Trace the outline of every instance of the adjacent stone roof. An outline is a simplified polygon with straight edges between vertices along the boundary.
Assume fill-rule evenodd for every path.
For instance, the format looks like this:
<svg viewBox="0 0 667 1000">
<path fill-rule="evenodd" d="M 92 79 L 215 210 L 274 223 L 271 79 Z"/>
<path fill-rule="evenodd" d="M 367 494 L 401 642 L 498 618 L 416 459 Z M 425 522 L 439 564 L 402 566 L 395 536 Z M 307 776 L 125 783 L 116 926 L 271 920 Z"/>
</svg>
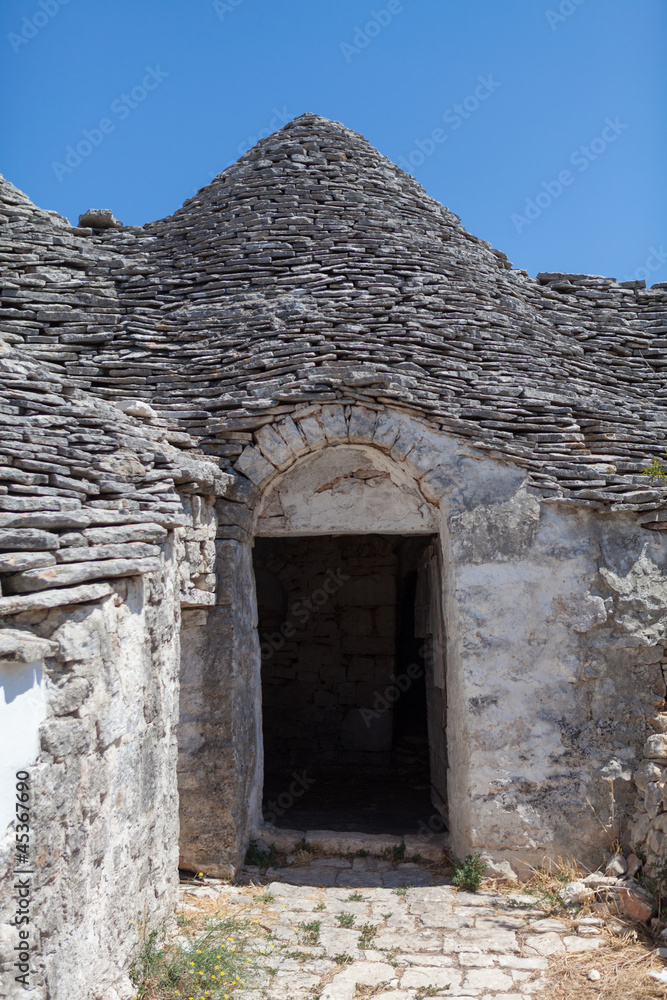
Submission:
<svg viewBox="0 0 667 1000">
<path fill-rule="evenodd" d="M 162 437 L 183 450 L 199 446 L 228 468 L 241 448 L 234 445 L 268 420 L 303 404 L 336 400 L 409 409 L 484 451 L 522 464 L 543 493 L 572 503 L 650 512 L 663 506 L 667 493 L 639 475 L 648 458 L 664 456 L 667 410 L 667 282 L 652 287 L 595 276 L 545 273 L 533 278 L 511 266 L 503 253 L 466 232 L 458 219 L 355 132 L 308 113 L 261 142 L 168 218 L 142 227 L 96 230 L 71 227 L 60 216 L 39 210 L 7 181 L 0 186 L 0 251 L 6 275 L 0 311 L 0 334 L 12 349 L 7 357 L 29 369 L 6 411 L 15 427 L 35 419 L 27 384 L 38 381 L 51 400 L 45 411 L 72 420 L 77 406 L 108 435 L 121 438 L 132 421 L 101 402 L 145 399 L 168 427 Z M 85 456 L 95 450 L 91 437 L 89 450 L 76 446 L 68 478 L 101 486 Z M 60 473 L 35 470 L 35 493 Z M 23 457 L 10 452 L 5 460 L 16 469 Z"/>
</svg>

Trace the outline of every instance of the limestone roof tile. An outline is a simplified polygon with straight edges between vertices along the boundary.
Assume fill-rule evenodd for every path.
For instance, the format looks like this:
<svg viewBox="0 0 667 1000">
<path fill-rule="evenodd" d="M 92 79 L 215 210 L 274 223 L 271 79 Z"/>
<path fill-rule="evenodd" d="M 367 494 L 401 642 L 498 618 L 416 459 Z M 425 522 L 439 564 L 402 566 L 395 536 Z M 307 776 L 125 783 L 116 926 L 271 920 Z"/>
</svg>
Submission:
<svg viewBox="0 0 667 1000">
<path fill-rule="evenodd" d="M 467 232 L 456 215 L 427 195 L 420 185 L 372 147 L 360 134 L 319 116 L 305 113 L 254 147 L 167 218 L 139 227 L 100 231 L 72 227 L 60 216 L 39 209 L 7 181 L 0 179 L 0 261 L 5 277 L 0 305 L 0 337 L 7 346 L 6 363 L 23 371 L 22 395 L 1 400 L 14 432 L 25 424 L 27 447 L 37 413 L 66 426 L 77 406 L 92 414 L 96 407 L 130 398 L 146 400 L 173 434 L 188 432 L 226 468 L 225 441 L 243 419 L 284 411 L 305 401 L 353 401 L 406 408 L 484 451 L 523 465 L 545 494 L 610 509 L 631 493 L 628 510 L 663 506 L 662 494 L 640 472 L 650 458 L 664 459 L 667 410 L 667 283 L 646 290 L 641 282 L 620 282 L 601 276 L 545 272 L 533 277 L 512 267 L 503 253 Z M 89 502 L 97 482 L 81 457 L 61 474 Z M 131 419 L 106 406 L 102 423 L 106 434 Z M 46 489 L 48 483 L 15 481 L 11 488 Z M 52 477 L 61 473 L 24 469 L 25 475 Z M 644 505 L 635 494 L 647 491 Z"/>
</svg>

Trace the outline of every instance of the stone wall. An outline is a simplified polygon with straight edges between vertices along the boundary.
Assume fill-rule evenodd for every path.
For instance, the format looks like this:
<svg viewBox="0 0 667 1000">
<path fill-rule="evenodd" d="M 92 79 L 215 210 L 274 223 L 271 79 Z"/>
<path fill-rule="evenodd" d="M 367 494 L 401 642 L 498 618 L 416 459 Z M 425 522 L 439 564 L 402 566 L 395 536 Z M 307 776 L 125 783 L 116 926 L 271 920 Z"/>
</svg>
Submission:
<svg viewBox="0 0 667 1000">
<path fill-rule="evenodd" d="M 633 847 L 632 823 L 637 809 L 637 790 L 631 779 L 656 709 L 664 703 L 665 687 L 659 661 L 664 642 L 664 608 L 658 605 L 667 567 L 667 549 L 661 537 L 649 537 L 638 527 L 538 503 L 519 489 L 513 497 L 483 504 L 450 519 L 447 602 L 449 628 L 448 695 L 450 702 L 450 811 L 454 841 L 510 861 L 516 867 L 566 855 L 595 868 L 616 837 L 627 848 Z M 645 568 L 647 577 L 644 598 L 631 594 Z"/>
<path fill-rule="evenodd" d="M 479 849 L 516 867 L 543 862 L 546 857 L 570 856 L 596 866 L 616 835 L 631 848 L 640 795 L 632 776 L 643 758 L 643 746 L 666 696 L 660 661 L 665 641 L 667 546 L 660 531 L 647 531 L 626 508 L 603 511 L 531 484 L 520 459 L 513 464 L 474 448 L 398 409 L 327 405 L 298 408 L 258 431 L 235 465 L 261 492 L 256 530 L 263 535 L 304 534 L 340 530 L 373 531 L 378 521 L 399 531 L 401 501 L 413 531 L 437 518 L 442 571 L 447 701 L 447 788 L 453 850 L 460 855 Z"/>
<path fill-rule="evenodd" d="M 354 753 L 389 751 L 392 740 L 392 711 L 384 712 L 379 725 L 366 726 L 359 710 L 373 707 L 376 694 L 385 691 L 393 679 L 395 647 L 396 557 L 392 540 L 382 535 L 287 539 L 258 539 L 255 548 L 255 572 L 257 581 L 262 665 L 265 752 L 296 763 L 316 755 L 340 761 L 345 750 Z"/>
<path fill-rule="evenodd" d="M 47 567 L 85 566 L 98 582 L 72 588 L 65 577 L 39 580 L 42 589 L 12 597 L 13 578 L 3 577 L 11 596 L 2 597 L 0 624 L 0 723 L 17 738 L 1 769 L 3 809 L 0 854 L 0 974 L 3 986 L 11 984 L 8 996 L 50 1000 L 123 1000 L 134 995 L 127 974 L 146 934 L 172 918 L 178 883 L 177 727 L 178 723 L 181 605 L 191 620 L 215 601 L 216 520 L 211 496 L 197 494 L 194 481 L 161 510 L 142 515 L 125 503 L 42 513 L 34 501 L 4 500 L 34 510 L 24 518 L 50 520 L 51 533 L 21 525 L 12 536 L 33 548 L 48 545 Z M 30 774 L 31 866 L 30 991 L 14 981 L 13 952 L 17 942 L 14 831 L 13 819 L 15 774 L 26 769 Z M 125 559 L 120 580 L 112 577 L 121 558 L 140 547 L 147 565 Z M 2 555 L 4 572 L 15 557 Z M 40 503 L 54 507 L 63 502 L 48 498 Z"/>
<path fill-rule="evenodd" d="M 9 996 L 71 1000 L 82 997 L 109 1000 L 129 995 L 129 982 L 123 978 L 137 952 L 142 934 L 170 918 L 176 898 L 178 824 L 175 786 L 179 615 L 173 545 L 166 544 L 160 572 L 116 583 L 112 594 L 97 602 L 23 614 L 13 619 L 11 631 L 17 653 L 43 639 L 45 717 L 39 728 L 39 749 L 35 759 L 20 762 L 30 772 L 32 792 L 32 839 L 30 859 L 35 871 L 31 933 L 33 990 L 26 994 L 19 984 Z M 12 879 L 14 830 L 11 826 L 2 844 L 2 859 L 6 874 L 1 883 L 3 983 L 12 981 L 10 956 L 16 943 L 16 929 L 8 924 L 16 905 Z"/>
<path fill-rule="evenodd" d="M 226 876 L 235 871 L 243 860 L 251 830 L 260 822 L 263 757 L 261 731 L 261 691 L 259 645 L 250 535 L 247 529 L 251 518 L 249 506 L 255 494 L 240 483 L 204 517 L 193 542 L 206 557 L 195 578 L 200 581 L 215 580 L 215 594 L 200 595 L 189 589 L 189 605 L 183 619 L 181 664 L 178 781 L 181 817 L 180 864 L 186 869 Z M 212 568 L 208 557 L 215 550 L 215 561 Z M 194 610 L 193 601 L 203 602 Z"/>
</svg>

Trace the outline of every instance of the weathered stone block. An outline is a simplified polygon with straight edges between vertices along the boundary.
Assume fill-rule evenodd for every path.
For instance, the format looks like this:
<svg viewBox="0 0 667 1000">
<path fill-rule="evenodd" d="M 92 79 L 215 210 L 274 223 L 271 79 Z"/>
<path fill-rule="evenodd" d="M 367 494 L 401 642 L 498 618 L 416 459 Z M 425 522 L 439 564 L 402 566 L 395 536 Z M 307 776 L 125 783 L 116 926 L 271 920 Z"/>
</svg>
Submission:
<svg viewBox="0 0 667 1000">
<path fill-rule="evenodd" d="M 658 733 L 651 736 L 647 739 L 644 750 L 646 757 L 650 760 L 667 761 L 667 734 Z"/>
<path fill-rule="evenodd" d="M 271 479 L 276 473 L 276 467 L 263 456 L 261 452 L 252 446 L 247 446 L 235 464 L 236 470 L 244 475 L 254 484 L 261 487 Z"/>
<path fill-rule="evenodd" d="M 321 420 L 323 429 L 328 442 L 332 444 L 346 443 L 349 439 L 348 434 L 348 426 L 343 406 L 337 405 L 324 405 L 321 411 Z"/>
<path fill-rule="evenodd" d="M 268 424 L 255 433 L 255 440 L 260 451 L 269 461 L 279 469 L 283 470 L 293 463 L 295 456 L 294 452 L 277 431 Z"/>
<path fill-rule="evenodd" d="M 374 439 L 374 432 L 378 414 L 377 411 L 360 406 L 354 406 L 350 408 L 348 437 L 352 443 L 365 444 L 371 444 Z"/>
</svg>

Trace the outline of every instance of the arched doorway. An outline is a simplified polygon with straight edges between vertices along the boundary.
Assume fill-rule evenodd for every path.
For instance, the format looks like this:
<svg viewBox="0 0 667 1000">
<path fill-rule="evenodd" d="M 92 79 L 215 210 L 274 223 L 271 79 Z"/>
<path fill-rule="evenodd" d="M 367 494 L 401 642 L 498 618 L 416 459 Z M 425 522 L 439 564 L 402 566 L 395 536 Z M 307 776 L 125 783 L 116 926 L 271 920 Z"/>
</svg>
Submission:
<svg viewBox="0 0 667 1000">
<path fill-rule="evenodd" d="M 439 549 L 435 512 L 406 472 L 375 448 L 350 444 L 328 447 L 306 456 L 273 481 L 258 509 L 254 554 L 262 676 L 264 771 L 263 820 L 281 827 L 401 834 L 417 833 L 436 811 L 446 815 L 446 705 L 441 628 L 441 574 L 433 569 Z"/>
</svg>

